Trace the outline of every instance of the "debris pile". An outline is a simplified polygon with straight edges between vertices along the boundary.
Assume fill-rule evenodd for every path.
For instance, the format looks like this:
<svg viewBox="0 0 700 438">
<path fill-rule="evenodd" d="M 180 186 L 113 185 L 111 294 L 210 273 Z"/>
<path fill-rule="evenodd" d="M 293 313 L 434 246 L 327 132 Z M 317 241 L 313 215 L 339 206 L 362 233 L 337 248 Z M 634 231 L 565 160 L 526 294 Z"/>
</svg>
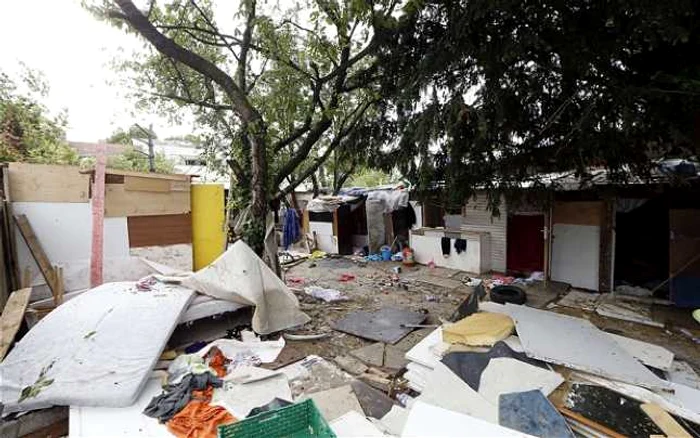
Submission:
<svg viewBox="0 0 700 438">
<path fill-rule="evenodd" d="M 21 413 L 53 406 L 70 406 L 70 435 L 83 437 L 116 436 L 236 437 L 251 436 L 397 436 L 521 436 L 559 437 L 644 436 L 697 436 L 700 422 L 700 379 L 688 363 L 678 360 L 668 348 L 600 330 L 589 320 L 508 302 L 501 304 L 493 301 L 494 289 L 514 286 L 464 277 L 463 281 L 441 277 L 435 267 L 425 276 L 416 268 L 400 270 L 386 261 L 381 273 L 369 274 L 340 258 L 338 273 L 319 266 L 332 280 L 318 282 L 307 272 L 280 280 L 243 243 L 237 243 L 215 262 L 193 275 L 154 274 L 138 282 L 109 283 L 68 299 L 33 327 L 0 364 L 0 391 L 6 419 Z M 560 309 L 584 308 L 593 314 L 608 297 L 584 296 L 576 290 L 557 302 Z M 225 303 L 256 307 L 250 316 L 234 320 L 241 311 L 222 314 L 215 308 Z M 318 310 L 312 317 L 325 320 L 324 331 L 301 310 L 295 293 L 308 305 Z M 361 302 L 354 289 L 367 286 L 376 296 Z M 449 318 L 438 317 L 431 309 L 448 304 Z M 390 296 L 416 296 L 409 306 L 402 298 L 385 305 Z M 423 300 L 425 295 L 441 296 L 443 303 Z M 333 260 L 313 257 L 307 265 Z"/>
</svg>

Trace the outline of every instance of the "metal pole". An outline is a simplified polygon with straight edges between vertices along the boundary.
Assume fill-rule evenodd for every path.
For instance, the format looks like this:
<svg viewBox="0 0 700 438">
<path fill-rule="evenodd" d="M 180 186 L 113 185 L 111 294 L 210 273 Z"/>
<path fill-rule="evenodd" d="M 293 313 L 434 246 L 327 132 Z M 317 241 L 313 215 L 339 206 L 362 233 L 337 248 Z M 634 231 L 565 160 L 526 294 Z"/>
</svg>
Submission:
<svg viewBox="0 0 700 438">
<path fill-rule="evenodd" d="M 155 171 L 154 154 L 153 133 L 153 128 L 152 124 L 149 125 L 148 140 L 148 151 L 149 167 L 149 171 L 152 173 L 156 172 Z"/>
</svg>

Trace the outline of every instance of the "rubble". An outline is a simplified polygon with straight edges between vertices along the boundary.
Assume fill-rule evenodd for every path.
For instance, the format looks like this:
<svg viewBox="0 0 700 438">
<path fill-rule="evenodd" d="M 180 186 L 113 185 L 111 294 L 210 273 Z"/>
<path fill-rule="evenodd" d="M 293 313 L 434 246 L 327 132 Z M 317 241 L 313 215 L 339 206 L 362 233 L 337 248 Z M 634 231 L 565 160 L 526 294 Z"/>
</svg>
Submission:
<svg viewBox="0 0 700 438">
<path fill-rule="evenodd" d="M 250 295 L 238 283 L 213 281 L 234 265 L 224 257 L 227 268 L 188 282 L 183 275 L 156 276 L 157 281 L 124 284 L 118 290 L 127 300 L 136 300 L 146 322 L 134 325 L 132 309 L 128 317 L 101 295 L 100 310 L 87 319 L 73 318 L 79 329 L 66 331 L 61 316 L 66 308 L 80 309 L 80 304 L 104 290 L 98 289 L 72 297 L 42 320 L 10 353 L 0 369 L 14 369 L 26 348 L 47 350 L 42 343 L 53 338 L 46 331 L 58 331 L 57 322 L 64 326 L 63 335 L 98 352 L 94 363 L 67 362 L 64 353 L 54 353 L 58 360 L 46 370 L 31 368 L 17 381 L 36 383 L 38 375 L 53 381 L 31 397 L 42 404 L 10 403 L 10 410 L 32 409 L 55 404 L 70 405 L 70 436 L 214 436 L 236 436 L 235 424 L 251 424 L 294 407 L 314 410 L 336 436 L 522 436 L 621 436 L 635 430 L 683 436 L 700 421 L 700 385 L 692 366 L 676 358 L 670 347 L 629 337 L 630 332 L 607 333 L 588 320 L 521 305 L 492 303 L 480 282 L 468 279 L 477 288 L 419 281 L 430 268 L 414 267 L 395 272 L 393 262 L 378 262 L 363 266 L 335 258 L 308 260 L 292 268 L 286 280 L 301 278 L 307 290 L 332 290 L 349 299 L 330 303 L 315 298 L 303 290 L 288 290 L 283 282 L 266 283 L 266 274 L 253 263 L 249 265 L 285 304 L 298 300 L 299 309 L 285 310 L 281 320 L 286 329 L 265 333 L 264 328 L 277 326 L 275 303 L 231 327 L 233 319 L 211 319 L 222 327 L 199 332 L 192 323 L 179 325 L 178 331 L 191 327 L 188 341 L 171 344 L 174 327 L 201 294 L 195 294 L 192 287 L 203 288 L 225 301 Z M 149 332 L 149 345 L 134 380 L 143 378 L 142 385 L 132 385 L 114 408 L 104 401 L 55 397 L 52 387 L 64 384 L 66 368 L 103 370 L 115 365 L 111 355 L 120 344 L 134 353 L 133 333 Z M 586 312 L 596 318 L 602 318 L 576 292 L 555 311 Z M 143 414 L 166 398 L 179 400 L 167 417 L 153 418 Z M 638 426 L 611 420 L 618 411 L 635 419 Z M 587 408 L 603 400 L 610 417 Z M 12 391 L 3 374 L 3 404 Z M 149 314 L 142 309 L 149 300 L 161 307 Z M 179 301 L 165 313 L 163 304 L 179 296 Z M 100 379 L 92 374 L 82 384 L 96 385 Z M 440 302 L 425 302 L 424 295 L 441 296 Z M 301 309 L 310 316 L 308 323 L 300 322 Z M 176 394 L 178 384 L 191 389 Z M 100 324 L 81 323 L 102 318 Z M 447 271 L 451 280 L 461 274 Z M 323 268 L 309 266 L 323 260 Z M 110 339 L 109 350 L 100 344 Z M 624 407 L 612 403 L 624 399 Z M 157 368 L 156 378 L 148 377 Z"/>
</svg>

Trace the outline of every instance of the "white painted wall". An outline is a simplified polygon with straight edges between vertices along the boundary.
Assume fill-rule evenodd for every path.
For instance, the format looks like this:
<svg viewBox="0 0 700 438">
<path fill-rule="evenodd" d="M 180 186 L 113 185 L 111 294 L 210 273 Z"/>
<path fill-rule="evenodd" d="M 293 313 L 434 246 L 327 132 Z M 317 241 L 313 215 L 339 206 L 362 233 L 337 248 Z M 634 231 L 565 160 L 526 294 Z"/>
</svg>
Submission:
<svg viewBox="0 0 700 438">
<path fill-rule="evenodd" d="M 553 231 L 551 274 L 553 280 L 569 283 L 575 287 L 598 291 L 599 286 L 599 261 L 600 227 L 587 225 L 554 224 Z"/>
<path fill-rule="evenodd" d="M 26 215 L 41 245 L 52 264 L 64 267 L 64 283 L 66 292 L 86 287 L 89 263 L 91 252 L 92 224 L 91 203 L 83 203 L 13 202 L 12 206 L 14 215 L 22 214 Z M 129 247 L 127 221 L 125 217 L 104 218 L 104 259 L 129 257 Z M 27 266 L 31 274 L 31 283 L 35 288 L 31 299 L 41 298 L 50 293 L 45 281 L 24 240 L 15 225 L 18 262 L 22 274 Z"/>
<path fill-rule="evenodd" d="M 450 244 L 451 251 L 449 257 L 444 257 L 442 253 L 441 238 L 444 234 L 440 235 L 435 235 L 437 230 L 427 230 L 425 235 L 419 234 L 412 230 L 410 232 L 410 245 L 414 252 L 414 256 L 416 261 L 421 264 L 427 264 L 432 261 L 438 266 L 479 274 L 490 270 L 489 263 L 489 259 L 490 253 L 484 250 L 488 245 L 489 237 L 487 233 L 462 233 L 462 238 L 467 239 L 467 250 L 458 255 L 454 248 L 455 239 L 452 238 Z"/>
<path fill-rule="evenodd" d="M 328 253 L 337 254 L 338 250 L 337 240 L 333 233 L 333 224 L 330 222 L 321 222 L 309 221 L 309 230 L 312 235 L 315 233 L 317 245 L 320 250 Z"/>
<path fill-rule="evenodd" d="M 488 232 L 490 235 L 490 269 L 499 272 L 505 272 L 506 267 L 507 212 L 506 209 L 506 203 L 502 200 L 499 207 L 500 217 L 493 217 L 491 211 L 487 210 L 488 201 L 485 194 L 481 193 L 474 198 L 469 199 L 463 210 L 463 216 L 461 229 L 464 230 L 480 232 Z"/>
</svg>

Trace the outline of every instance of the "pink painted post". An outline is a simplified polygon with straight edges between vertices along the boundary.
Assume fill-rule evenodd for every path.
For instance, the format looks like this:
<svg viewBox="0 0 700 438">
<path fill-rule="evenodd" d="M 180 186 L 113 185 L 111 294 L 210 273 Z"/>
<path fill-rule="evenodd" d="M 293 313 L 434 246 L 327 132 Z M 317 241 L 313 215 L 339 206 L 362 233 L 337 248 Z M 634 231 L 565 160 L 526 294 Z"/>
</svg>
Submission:
<svg viewBox="0 0 700 438">
<path fill-rule="evenodd" d="M 92 244 L 90 274 L 90 284 L 92 288 L 103 284 L 103 257 L 104 235 L 104 212 L 105 190 L 105 179 L 106 165 L 105 148 L 104 144 L 99 144 L 97 148 L 97 158 L 95 168 L 93 189 L 92 192 Z"/>
</svg>

